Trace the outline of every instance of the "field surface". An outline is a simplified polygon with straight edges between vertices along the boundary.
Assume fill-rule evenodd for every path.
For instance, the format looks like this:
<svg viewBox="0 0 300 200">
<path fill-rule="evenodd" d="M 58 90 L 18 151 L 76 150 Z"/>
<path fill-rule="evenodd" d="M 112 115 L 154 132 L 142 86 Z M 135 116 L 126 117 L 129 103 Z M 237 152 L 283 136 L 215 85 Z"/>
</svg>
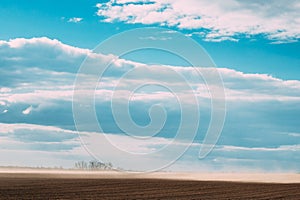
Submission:
<svg viewBox="0 0 300 200">
<path fill-rule="evenodd" d="M 220 181 L 194 180 L 183 178 L 175 178 L 169 175 L 168 178 L 161 175 L 164 178 L 159 178 L 159 174 L 153 175 L 149 174 L 139 175 L 111 173 L 88 173 L 84 174 L 80 173 L 50 173 L 40 172 L 30 173 L 12 172 L 8 173 L 0 172 L 0 199 L 300 199 L 300 183 L 274 183 L 252 182 Z"/>
</svg>

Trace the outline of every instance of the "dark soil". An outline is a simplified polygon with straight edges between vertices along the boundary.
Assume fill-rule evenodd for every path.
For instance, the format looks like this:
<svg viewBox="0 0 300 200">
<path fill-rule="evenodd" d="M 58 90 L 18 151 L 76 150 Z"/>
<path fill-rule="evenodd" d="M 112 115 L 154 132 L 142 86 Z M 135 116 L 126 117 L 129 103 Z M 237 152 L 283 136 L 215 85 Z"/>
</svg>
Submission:
<svg viewBox="0 0 300 200">
<path fill-rule="evenodd" d="M 163 180 L 155 179 L 97 179 L 48 177 L 44 176 L 40 177 L 16 176 L 18 177 L 8 176 L 0 176 L 0 199 L 296 199 L 300 200 L 300 184 L 284 184 L 262 183 L 248 183 L 228 182 L 206 181 Z"/>
</svg>

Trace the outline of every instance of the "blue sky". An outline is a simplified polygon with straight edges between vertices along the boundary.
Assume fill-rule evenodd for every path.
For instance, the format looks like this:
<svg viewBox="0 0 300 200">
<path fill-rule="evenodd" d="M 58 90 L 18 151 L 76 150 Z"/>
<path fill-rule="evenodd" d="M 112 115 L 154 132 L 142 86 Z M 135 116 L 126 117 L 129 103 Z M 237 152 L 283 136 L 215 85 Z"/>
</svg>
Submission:
<svg viewBox="0 0 300 200">
<path fill-rule="evenodd" d="M 132 70 L 144 65 L 155 66 L 153 81 L 173 82 L 180 88 L 180 83 L 168 78 L 168 73 L 164 69 L 171 69 L 188 78 L 191 84 L 198 92 L 197 97 L 201 104 L 201 125 L 193 145 L 170 169 L 200 170 L 230 170 L 299 171 L 300 133 L 299 125 L 300 113 L 300 42 L 300 28 L 299 1 L 292 1 L 288 4 L 284 1 L 242 1 L 236 0 L 224 1 L 184 1 L 174 0 L 158 1 L 137 0 L 103 1 L 59 1 L 61 2 L 31 0 L 27 1 L 13 1 L 3 0 L 0 4 L 1 29 L 0 34 L 0 136 L 0 165 L 39 165 L 52 166 L 56 165 L 71 166 L 78 160 L 90 160 L 90 156 L 81 146 L 75 129 L 72 110 L 73 85 L 77 72 L 85 57 L 100 65 L 111 57 L 100 52 L 93 56 L 92 50 L 99 44 L 115 34 L 135 28 L 159 27 L 177 31 L 194 40 L 206 50 L 216 64 L 223 79 L 227 106 L 225 124 L 220 138 L 214 150 L 203 160 L 198 159 L 198 153 L 211 117 L 210 98 L 203 81 L 197 79 L 186 61 L 169 53 L 150 49 L 127 54 L 113 64 L 105 76 L 95 95 L 98 120 L 102 121 L 104 132 L 120 146 L 128 151 L 139 152 L 154 151 L 169 143 L 176 132 L 180 119 L 180 113 L 176 101 L 163 90 L 138 92 L 130 106 L 132 118 L 139 125 L 146 125 L 151 121 L 147 113 L 151 105 L 158 104 L 163 105 L 168 115 L 165 128 L 149 143 L 134 140 L 126 137 L 115 122 L 110 105 L 110 98 L 117 81 L 127 70 Z M 108 148 L 91 147 L 95 152 L 106 151 L 99 156 L 105 161 L 110 161 L 125 168 L 144 170 L 146 165 L 125 162 Z M 81 129 L 80 135 L 88 141 L 99 139 L 103 136 L 90 126 Z M 143 158 L 142 163 L 152 162 L 157 164 L 174 157 L 167 152 L 158 157 Z M 142 83 L 145 75 L 142 73 L 125 81 L 123 91 L 132 84 Z M 152 39 L 163 41 L 173 37 L 171 30 L 168 36 L 154 35 Z M 117 96 L 117 103 L 121 105 L 123 96 Z M 185 99 L 185 105 L 192 106 L 191 102 Z M 15 159 L 26 156 L 29 160 Z"/>
</svg>

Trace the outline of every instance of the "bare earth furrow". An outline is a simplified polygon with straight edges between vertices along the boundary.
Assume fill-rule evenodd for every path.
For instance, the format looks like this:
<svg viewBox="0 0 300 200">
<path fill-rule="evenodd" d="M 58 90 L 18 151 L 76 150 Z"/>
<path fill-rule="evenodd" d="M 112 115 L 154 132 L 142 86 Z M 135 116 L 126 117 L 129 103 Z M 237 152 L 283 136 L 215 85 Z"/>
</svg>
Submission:
<svg viewBox="0 0 300 200">
<path fill-rule="evenodd" d="M 0 199 L 299 199 L 300 193 L 300 183 L 286 184 L 264 183 L 248 183 L 213 181 L 199 181 L 177 180 L 155 179 L 138 178 L 134 179 L 100 178 L 96 179 L 76 178 L 44 177 L 31 176 L 18 177 L 0 176 Z"/>
</svg>

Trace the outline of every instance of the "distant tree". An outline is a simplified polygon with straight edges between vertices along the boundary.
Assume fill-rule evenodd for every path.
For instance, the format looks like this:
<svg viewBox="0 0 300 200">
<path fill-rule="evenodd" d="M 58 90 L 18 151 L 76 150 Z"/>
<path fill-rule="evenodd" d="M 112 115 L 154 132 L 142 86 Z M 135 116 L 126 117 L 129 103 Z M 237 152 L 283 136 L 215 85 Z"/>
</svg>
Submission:
<svg viewBox="0 0 300 200">
<path fill-rule="evenodd" d="M 88 164 L 84 161 L 80 161 L 75 163 L 75 168 L 78 169 L 84 169 L 84 170 L 88 169 Z"/>
<path fill-rule="evenodd" d="M 97 161 L 93 160 L 94 161 L 90 161 L 89 164 L 89 169 L 91 170 L 95 170 L 97 165 Z"/>
<path fill-rule="evenodd" d="M 108 168 L 109 169 L 113 169 L 113 166 L 111 162 L 110 162 L 107 164 Z"/>
</svg>

